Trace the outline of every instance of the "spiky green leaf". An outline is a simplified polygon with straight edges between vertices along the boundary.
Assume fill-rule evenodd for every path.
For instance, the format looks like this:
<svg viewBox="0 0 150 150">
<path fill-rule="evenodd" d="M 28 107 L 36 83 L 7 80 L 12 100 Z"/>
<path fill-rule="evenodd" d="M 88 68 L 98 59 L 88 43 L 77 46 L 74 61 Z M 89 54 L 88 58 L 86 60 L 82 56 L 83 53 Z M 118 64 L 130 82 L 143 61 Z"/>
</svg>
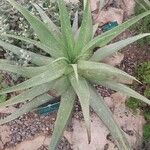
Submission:
<svg viewBox="0 0 150 150">
<path fill-rule="evenodd" d="M 63 37 L 64 41 L 64 45 L 65 44 L 67 48 L 67 52 L 70 58 L 72 57 L 74 42 L 72 30 L 70 20 L 70 18 L 67 11 L 67 8 L 66 8 L 64 0 L 57 0 L 59 8 L 60 19 L 61 23 L 61 30 Z"/>
<path fill-rule="evenodd" d="M 111 134 L 116 142 L 117 145 L 120 150 L 132 150 L 132 149 L 129 144 L 124 134 L 123 133 L 123 132 L 119 126 L 118 126 L 116 121 L 115 121 L 111 112 L 107 105 L 105 103 L 102 97 L 97 93 L 95 89 L 93 89 L 90 85 L 90 96 L 91 94 L 90 99 L 90 105 L 93 109 L 103 122 L 109 130 L 110 130 Z"/>
<path fill-rule="evenodd" d="M 78 11 L 76 11 L 75 16 L 73 21 L 72 30 L 72 31 L 74 35 L 77 31 L 78 29 Z"/>
<path fill-rule="evenodd" d="M 102 63 L 93 62 L 87 61 L 79 61 L 78 64 L 78 69 L 79 69 L 81 74 L 86 78 L 91 79 L 96 79 L 102 81 L 113 81 L 111 80 L 118 82 L 123 82 L 127 81 L 128 82 L 134 80 L 136 80 L 136 78 L 132 76 L 131 76 L 125 72 L 121 70 L 106 64 Z"/>
<path fill-rule="evenodd" d="M 72 88 L 70 88 L 62 95 L 61 100 L 60 106 L 58 111 L 57 118 L 55 124 L 54 131 L 52 136 L 51 143 L 49 149 L 50 150 L 55 150 L 57 147 L 61 138 L 66 127 L 71 116 L 73 108 L 75 102 L 76 96 Z"/>
<path fill-rule="evenodd" d="M 90 117 L 89 106 L 89 101 L 90 97 L 88 84 L 86 80 L 84 78 L 80 77 L 79 78 L 78 83 L 74 75 L 70 75 L 70 79 L 69 77 L 72 86 L 77 94 L 82 108 L 83 113 L 86 126 L 88 137 L 89 143 L 91 139 L 90 121 Z"/>
<path fill-rule="evenodd" d="M 7 88 L 0 91 L 1 94 L 13 92 L 14 91 L 23 90 L 39 85 L 49 82 L 53 81 L 53 80 L 57 79 L 62 76 L 63 76 L 64 73 L 66 69 L 66 65 L 65 64 L 61 62 L 62 63 L 55 63 L 50 65 L 49 70 L 46 71 L 42 73 L 27 80 L 17 85 L 10 87 Z"/>
<path fill-rule="evenodd" d="M 45 24 L 36 17 L 33 15 L 27 10 L 18 3 L 16 1 L 12 0 L 7 0 L 10 4 L 16 8 L 27 20 L 30 24 L 31 26 L 34 30 L 41 42 L 45 44 L 55 50 L 59 52 L 61 52 L 63 47 L 62 46 L 58 41 L 57 43 L 57 41 L 53 35 L 50 31 Z M 56 54 L 54 57 L 58 57 Z"/>
<path fill-rule="evenodd" d="M 86 7 L 83 13 L 83 18 L 79 33 L 79 35 L 74 48 L 74 57 L 78 56 L 85 45 L 92 39 L 93 33 L 92 19 L 91 12 L 90 8 L 89 1 L 87 1 Z"/>
<path fill-rule="evenodd" d="M 100 5 L 99 9 L 101 12 L 102 9 L 105 5 L 105 0 L 100 0 Z"/>
<path fill-rule="evenodd" d="M 17 56 L 21 58 L 25 53 L 26 57 L 28 55 L 31 59 L 30 61 L 35 64 L 40 66 L 43 65 L 47 64 L 53 61 L 54 60 L 49 57 L 44 56 L 37 54 L 33 52 L 28 51 L 21 48 L 13 45 L 14 44 L 10 44 L 1 40 L 0 41 L 0 46 L 4 47 L 3 48 L 8 50 L 12 52 L 17 55 Z"/>
<path fill-rule="evenodd" d="M 26 42 L 30 44 L 32 44 L 41 49 L 52 56 L 58 55 L 56 56 L 58 57 L 62 57 L 63 56 L 63 52 L 61 51 L 57 51 L 51 47 L 50 46 L 46 46 L 46 45 L 38 41 L 33 40 L 22 36 L 18 36 L 9 34 L 3 34 L 0 36 L 4 37 L 2 36 L 6 37 L 13 38 Z"/>
<path fill-rule="evenodd" d="M 123 32 L 131 26 L 143 18 L 149 15 L 150 13 L 150 11 L 146 11 L 148 12 L 145 12 L 137 16 L 136 16 L 133 18 L 114 28 L 113 29 L 102 34 L 96 37 L 92 40 L 84 47 L 80 56 L 80 57 L 84 57 L 85 54 L 86 56 L 87 51 L 92 50 L 94 49 L 92 48 L 98 47 L 102 47 L 109 43 L 110 41 L 116 37 L 121 33 Z"/>
<path fill-rule="evenodd" d="M 140 100 L 150 105 L 150 100 L 140 94 L 127 86 L 119 83 L 111 82 L 96 82 L 98 85 L 98 83 L 110 89 L 121 92 L 127 95 L 128 96 L 130 96 Z"/>
<path fill-rule="evenodd" d="M 4 63 L 2 59 L 2 62 L 0 58 L 0 70 L 14 73 L 20 75 L 24 77 L 28 77 L 29 78 L 37 75 L 42 73 L 43 72 L 47 70 L 47 66 L 37 67 L 25 67 L 21 66 L 13 65 L 9 63 Z"/>
<path fill-rule="evenodd" d="M 24 102 L 28 100 L 31 100 L 38 96 L 43 94 L 49 91 L 51 94 L 52 95 L 58 96 L 65 92 L 67 90 L 70 85 L 66 76 L 64 76 L 52 82 L 43 84 L 39 86 L 34 87 L 25 91 L 18 95 L 9 99 L 3 103 L 0 103 L 0 108 L 3 107 L 10 106 L 15 104 Z"/>
<path fill-rule="evenodd" d="M 72 64 L 72 67 L 74 71 L 75 77 L 78 83 L 79 77 L 78 71 L 77 64 Z"/>
<path fill-rule="evenodd" d="M 30 101 L 22 106 L 22 107 L 17 110 L 10 115 L 3 119 L 0 119 L 0 125 L 4 124 L 18 118 L 18 117 L 23 115 L 24 114 L 29 112 L 35 108 L 51 100 L 52 98 L 52 97 L 46 94 L 42 95 L 38 97 L 37 97 L 31 101 Z"/>
<path fill-rule="evenodd" d="M 97 50 L 94 54 L 90 59 L 92 61 L 101 61 L 107 57 L 120 50 L 126 46 L 138 40 L 147 36 L 150 36 L 150 34 L 148 33 L 146 34 L 142 34 L 128 38 L 124 40 L 119 41 L 115 43 L 109 45 L 101 48 Z"/>
<path fill-rule="evenodd" d="M 52 21 L 47 15 L 43 9 L 37 4 L 36 3 L 32 3 L 33 5 L 39 13 L 43 21 L 47 26 L 48 28 L 51 32 L 52 33 L 53 33 L 56 39 L 59 39 L 61 35 L 61 33 L 59 29 Z"/>
<path fill-rule="evenodd" d="M 98 23 L 97 23 L 93 25 L 93 36 L 91 37 L 95 38 L 94 37 L 99 25 Z"/>
</svg>

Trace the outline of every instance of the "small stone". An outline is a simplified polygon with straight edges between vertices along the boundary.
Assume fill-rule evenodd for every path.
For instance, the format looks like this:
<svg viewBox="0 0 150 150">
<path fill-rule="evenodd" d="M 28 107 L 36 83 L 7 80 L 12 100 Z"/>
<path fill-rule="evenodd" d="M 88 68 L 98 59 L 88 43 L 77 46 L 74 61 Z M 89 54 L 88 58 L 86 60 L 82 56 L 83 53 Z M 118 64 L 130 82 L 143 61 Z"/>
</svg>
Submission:
<svg viewBox="0 0 150 150">
<path fill-rule="evenodd" d="M 0 143 L 0 150 L 1 150 L 5 147 L 4 146 L 2 142 L 1 140 Z"/>
<path fill-rule="evenodd" d="M 5 125 L 1 126 L 0 127 L 0 138 L 2 142 L 4 145 L 8 142 L 11 141 L 10 134 L 11 134 L 10 127 Z"/>
<path fill-rule="evenodd" d="M 120 65 L 124 57 L 124 54 L 120 53 L 115 53 L 115 54 L 105 59 L 103 62 L 112 66 L 115 66 Z"/>
</svg>

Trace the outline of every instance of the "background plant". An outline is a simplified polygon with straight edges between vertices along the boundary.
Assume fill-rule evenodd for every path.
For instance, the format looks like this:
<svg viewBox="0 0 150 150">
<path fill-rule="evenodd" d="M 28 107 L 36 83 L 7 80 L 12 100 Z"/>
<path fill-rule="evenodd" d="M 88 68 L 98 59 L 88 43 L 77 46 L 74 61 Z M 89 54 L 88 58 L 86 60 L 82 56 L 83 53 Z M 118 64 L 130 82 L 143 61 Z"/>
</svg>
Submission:
<svg viewBox="0 0 150 150">
<path fill-rule="evenodd" d="M 128 107 L 134 110 L 134 112 L 138 109 L 142 110 L 143 113 L 146 121 L 146 123 L 143 127 L 143 138 L 144 142 L 148 142 L 146 141 L 150 140 L 150 115 L 149 106 L 148 106 L 144 103 L 143 103 L 140 101 L 134 98 L 130 98 L 127 102 L 128 103 L 126 103 Z M 141 92 L 143 92 L 145 96 L 149 98 L 150 96 L 150 62 L 148 61 L 149 62 L 145 62 L 138 65 L 136 71 L 136 75 L 138 79 L 142 82 L 144 87 L 144 91 Z M 133 86 L 135 87 L 133 88 L 138 89 L 139 84 L 138 86 L 137 84 Z"/>
<path fill-rule="evenodd" d="M 150 20 L 147 16 L 146 18 L 144 18 L 140 21 L 138 21 L 140 22 L 134 25 L 136 26 L 132 27 L 138 32 L 136 33 L 146 33 L 150 31 Z M 136 2 L 135 9 L 135 15 L 137 15 L 143 13 L 145 11 L 150 10 L 150 1 L 148 0 L 136 0 L 137 4 Z M 142 47 L 143 46 L 146 44 L 150 45 L 150 37 L 146 37 L 144 38 L 139 41 L 139 43 Z"/>
<path fill-rule="evenodd" d="M 0 77 L 0 89 L 2 89 L 8 87 L 8 85 L 3 76 L 1 72 Z M 4 94 L 0 95 L 0 103 L 5 102 L 7 99 L 7 94 Z"/>
<path fill-rule="evenodd" d="M 30 12 L 15 1 L 13 0 L 8 0 L 8 2 L 16 8 L 26 19 L 30 24 L 37 36 L 38 40 L 31 39 L 23 36 L 18 36 L 10 34 L 2 34 L 1 37 L 14 38 L 34 45 L 46 53 L 46 55 L 42 55 L 19 47 L 4 41 L 0 39 L 0 44 L 3 48 L 8 50 L 15 54 L 18 57 L 24 57 L 29 58 L 30 66 L 15 66 L 12 61 L 0 59 L 0 69 L 6 71 L 18 74 L 27 78 L 27 80 L 14 86 L 1 90 L 0 94 L 10 93 L 16 91 L 23 91 L 22 93 L 12 98 L 5 102 L 0 104 L 1 107 L 8 106 L 22 102 L 26 103 L 14 113 L 7 117 L 0 120 L 0 124 L 3 124 L 15 119 L 24 114 L 53 99 L 53 96 L 61 96 L 61 101 L 57 116 L 53 135 L 51 141 L 50 150 L 55 150 L 66 126 L 70 119 L 77 95 L 83 112 L 89 143 L 91 139 L 90 124 L 90 117 L 89 106 L 93 109 L 101 119 L 110 131 L 116 142 L 119 149 L 128 150 L 132 149 L 125 137 L 121 129 L 113 118 L 111 112 L 101 96 L 97 92 L 92 85 L 96 83 L 116 91 L 122 92 L 132 97 L 137 98 L 150 105 L 150 101 L 145 97 L 123 84 L 126 81 L 137 80 L 133 77 L 122 71 L 116 68 L 103 63 L 103 59 L 111 55 L 126 46 L 142 38 L 150 35 L 149 33 L 142 34 L 108 45 L 109 42 L 136 22 L 150 14 L 150 11 L 145 12 L 137 16 L 117 27 L 96 37 L 94 35 L 98 25 L 92 25 L 92 18 L 89 5 L 89 1 L 84 1 L 84 9 L 82 22 L 80 27 L 78 27 L 78 13 L 76 12 L 72 27 L 71 28 L 70 18 L 63 0 L 57 0 L 60 16 L 61 28 L 57 27 L 39 6 L 34 3 L 33 5 L 38 11 L 43 21 L 36 17 Z M 93 53 L 93 49 L 99 46 L 99 49 Z M 54 92 L 52 95 L 48 94 L 50 90 Z"/>
</svg>

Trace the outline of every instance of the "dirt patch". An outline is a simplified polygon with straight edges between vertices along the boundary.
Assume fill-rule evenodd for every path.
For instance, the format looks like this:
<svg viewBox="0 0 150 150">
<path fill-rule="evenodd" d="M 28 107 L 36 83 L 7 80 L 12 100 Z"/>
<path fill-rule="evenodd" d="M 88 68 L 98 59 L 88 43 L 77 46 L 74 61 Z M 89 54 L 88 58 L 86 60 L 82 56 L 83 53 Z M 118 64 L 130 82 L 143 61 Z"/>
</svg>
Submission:
<svg viewBox="0 0 150 150">
<path fill-rule="evenodd" d="M 150 61 L 150 47 L 146 45 L 141 47 L 136 41 L 135 43 L 128 46 L 122 50 L 123 55 L 124 53 L 124 58 L 121 64 L 120 63 L 120 68 L 130 74 L 133 75 L 135 74 L 135 70 L 137 65 L 141 63 L 146 61 Z M 124 39 L 128 37 L 134 36 L 136 33 L 137 32 L 133 31 L 128 30 L 125 32 L 120 36 L 119 35 L 119 39 Z"/>
<path fill-rule="evenodd" d="M 1 150 L 5 149 L 6 150 L 33 150 L 33 148 L 36 150 L 38 150 L 35 148 L 39 148 L 39 150 L 47 150 L 48 146 L 50 142 L 50 136 L 51 136 L 53 131 L 55 119 L 56 119 L 56 113 L 52 113 L 44 116 L 45 115 L 37 115 L 39 114 L 32 112 L 34 113 L 29 113 L 15 120 L 8 123 L 7 122 L 7 127 L 9 127 L 9 135 L 7 141 L 3 142 L 2 139 L 0 141 L 2 141 L 2 146 Z M 71 146 L 68 141 L 64 138 L 63 138 L 59 145 L 58 150 L 71 150 Z M 44 136 L 46 140 L 48 137 L 49 141 L 45 144 L 41 143 L 42 141 L 41 139 L 41 142 L 37 142 L 38 140 L 42 138 L 44 142 Z M 6 131 L 3 129 L 2 131 L 1 128 L 4 126 L 0 126 L 0 133 L 4 136 Z M 22 149 L 24 145 L 28 144 L 31 145 L 24 149 Z M 69 132 L 71 129 L 71 127 L 69 127 Z M 33 145 L 32 143 L 33 140 Z M 1 143 L 0 145 L 1 147 Z"/>
</svg>

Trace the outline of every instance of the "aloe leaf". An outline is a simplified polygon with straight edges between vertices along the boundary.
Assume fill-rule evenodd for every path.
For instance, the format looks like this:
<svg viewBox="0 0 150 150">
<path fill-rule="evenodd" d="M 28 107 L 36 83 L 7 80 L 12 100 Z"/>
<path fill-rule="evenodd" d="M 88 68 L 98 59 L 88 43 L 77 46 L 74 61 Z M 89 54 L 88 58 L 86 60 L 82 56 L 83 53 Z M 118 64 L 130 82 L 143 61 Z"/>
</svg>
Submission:
<svg viewBox="0 0 150 150">
<path fill-rule="evenodd" d="M 24 114 L 29 112 L 35 108 L 51 100 L 53 98 L 47 94 L 43 94 L 45 95 L 42 95 L 38 97 L 37 97 L 31 101 L 30 101 L 22 106 L 22 107 L 17 110 L 10 115 L 3 119 L 0 119 L 0 125 L 4 124 L 13 120 L 16 119 Z"/>
<path fill-rule="evenodd" d="M 103 10 L 102 9 L 105 5 L 105 0 L 100 0 L 100 5 L 99 10 Z"/>
<path fill-rule="evenodd" d="M 83 5 L 85 10 L 86 8 L 86 7 L 88 0 L 83 0 Z"/>
<path fill-rule="evenodd" d="M 29 78 L 37 75 L 42 73 L 43 72 L 47 70 L 47 67 L 46 66 L 38 67 L 26 67 L 14 65 L 12 65 L 8 63 L 4 63 L 4 62 L 0 60 L 0 70 L 6 71 L 9 72 L 15 73 L 24 77 L 28 77 Z"/>
<path fill-rule="evenodd" d="M 74 39 L 76 43 L 77 41 L 79 36 L 80 30 L 80 29 L 79 27 L 77 31 L 74 35 Z"/>
<path fill-rule="evenodd" d="M 64 39 L 64 43 L 67 47 L 67 52 L 70 58 L 72 57 L 74 42 L 72 30 L 69 16 L 67 10 L 67 8 L 66 8 L 64 0 L 57 0 L 59 8 L 60 19 L 61 23 L 61 31 Z"/>
<path fill-rule="evenodd" d="M 63 76 L 64 73 L 66 69 L 66 65 L 65 67 L 64 64 L 58 64 L 54 63 L 56 64 L 52 64 L 50 68 L 48 68 L 50 69 L 36 76 L 32 77 L 32 78 L 25 81 L 17 85 L 10 87 L 7 88 L 0 91 L 0 94 L 9 93 L 14 91 L 23 90 L 39 85 L 49 82 L 53 81 L 53 80 L 57 79 L 62 76 Z"/>
<path fill-rule="evenodd" d="M 57 41 L 53 35 L 50 31 L 45 24 L 36 17 L 34 16 L 27 10 L 19 4 L 13 0 L 7 0 L 10 4 L 16 8 L 27 20 L 30 24 L 31 26 L 34 30 L 41 42 L 45 44 L 53 49 L 60 52 L 62 50 L 61 47 L 60 43 L 58 42 Z M 57 55 L 54 56 L 57 57 Z"/>
<path fill-rule="evenodd" d="M 43 10 L 38 4 L 34 3 L 33 4 L 33 5 L 39 13 L 42 19 L 47 26 L 48 28 L 57 40 L 57 41 L 63 45 L 64 45 L 62 38 L 63 38 L 61 33 L 59 27 L 55 25 L 52 21 Z"/>
<path fill-rule="evenodd" d="M 56 150 L 57 146 L 58 145 L 61 138 L 66 127 L 71 116 L 72 112 L 76 97 L 76 95 L 71 87 L 70 89 L 69 89 L 62 95 L 61 100 L 60 106 L 57 114 L 57 118 L 55 124 L 54 131 L 52 136 L 51 143 L 49 149 L 50 150 Z"/>
<path fill-rule="evenodd" d="M 100 84 L 110 89 L 121 92 L 127 95 L 128 96 L 130 96 L 140 100 L 148 104 L 149 106 L 150 104 L 150 100 L 140 94 L 127 86 L 119 83 L 111 82 L 99 82 L 99 84 Z M 97 83 L 98 85 L 98 82 L 96 82 Z"/>
<path fill-rule="evenodd" d="M 73 21 L 72 30 L 72 31 L 74 35 L 77 31 L 78 29 L 78 11 L 76 11 L 75 16 Z"/>
<path fill-rule="evenodd" d="M 78 83 L 79 80 L 79 78 L 78 71 L 77 64 L 72 64 L 72 67 L 74 71 L 75 77 Z"/>
<path fill-rule="evenodd" d="M 145 11 L 149 11 L 148 10 L 146 7 L 145 5 L 144 7 L 144 3 L 139 1 L 140 0 L 135 0 L 135 2 L 141 6 Z"/>
<path fill-rule="evenodd" d="M 18 57 L 22 57 L 23 53 L 25 53 L 25 54 L 30 56 L 31 58 L 31 62 L 35 64 L 40 66 L 43 65 L 47 64 L 53 61 L 54 60 L 49 57 L 44 56 L 28 51 L 23 49 L 19 47 L 15 46 L 12 44 L 10 44 L 1 40 L 0 41 L 0 46 L 4 47 L 3 48 L 8 50 L 12 52 L 18 56 Z"/>
<path fill-rule="evenodd" d="M 52 21 L 43 10 L 38 4 L 34 3 L 32 3 L 33 5 L 39 13 L 43 21 L 48 27 L 48 28 L 51 32 L 51 34 L 52 32 L 57 40 L 58 36 L 60 39 L 61 33 L 59 29 Z"/>
<path fill-rule="evenodd" d="M 15 104 L 24 102 L 28 100 L 31 100 L 38 96 L 43 94 L 49 91 L 53 94 L 55 94 L 55 96 L 59 96 L 60 95 L 66 91 L 70 85 L 66 76 L 65 76 L 61 77 L 61 78 L 51 82 L 43 84 L 39 86 L 34 87 L 25 91 L 18 95 L 9 99 L 6 101 L 2 103 L 0 103 L 0 108 L 3 107 L 10 106 Z"/>
<path fill-rule="evenodd" d="M 45 45 L 45 44 L 42 43 L 28 38 L 14 35 L 8 34 L 3 34 L 0 36 L 4 37 L 2 36 L 6 37 L 13 38 L 26 42 L 30 44 L 32 44 L 41 49 L 52 56 L 53 57 L 54 55 L 54 58 L 56 54 L 58 58 L 59 57 L 63 56 L 63 52 L 61 51 L 57 51 L 50 47 Z"/>
<path fill-rule="evenodd" d="M 5 59 L 0 59 L 0 63 L 3 63 L 14 64 L 16 63 L 16 61 Z"/>
<path fill-rule="evenodd" d="M 2 103 L 0 103 L 0 107 L 3 107 L 12 106 L 12 105 L 24 102 L 28 100 L 31 100 L 36 97 L 44 93 L 49 91 L 51 86 L 53 85 L 50 86 L 50 84 L 42 84 L 44 85 L 37 86 L 25 91 L 18 95 L 14 97 L 13 97 L 6 101 Z"/>
<path fill-rule="evenodd" d="M 148 6 L 150 7 L 150 1 L 148 0 L 144 0 L 144 1 L 147 5 Z"/>
<path fill-rule="evenodd" d="M 111 55 L 119 50 L 120 50 L 126 46 L 138 40 L 147 36 L 150 36 L 150 34 L 148 33 L 146 34 L 142 34 L 132 37 L 128 38 L 124 40 L 122 40 L 120 41 L 109 45 L 101 48 L 97 50 L 94 54 L 90 59 L 92 61 L 101 61 L 107 57 Z"/>
<path fill-rule="evenodd" d="M 113 29 L 106 32 L 96 37 L 92 40 L 84 47 L 80 56 L 81 57 L 85 55 L 87 51 L 89 51 L 90 48 L 91 50 L 96 47 L 102 47 L 106 45 L 110 42 L 121 33 L 123 32 L 131 26 L 143 18 L 149 15 L 150 13 L 150 11 L 146 11 L 148 12 L 145 12 L 129 20 L 114 28 Z"/>
<path fill-rule="evenodd" d="M 74 75 L 70 75 L 69 79 L 70 79 L 71 84 L 78 96 L 82 109 L 83 113 L 86 126 L 88 138 L 89 144 L 91 140 L 91 139 L 90 118 L 89 103 L 90 97 L 88 84 L 86 80 L 84 78 L 80 77 L 79 76 L 78 83 Z"/>
<path fill-rule="evenodd" d="M 97 22 L 94 26 L 93 24 L 93 36 L 91 37 L 94 37 L 99 25 Z"/>
<path fill-rule="evenodd" d="M 123 82 L 127 81 L 128 82 L 133 80 L 137 80 L 136 81 L 138 80 L 134 77 L 121 70 L 106 64 L 102 63 L 93 62 L 87 61 L 79 61 L 78 64 L 78 69 L 79 69 L 81 74 L 86 78 L 90 79 L 94 79 L 102 81 L 113 81 L 111 80 L 118 82 Z"/>
<path fill-rule="evenodd" d="M 83 18 L 82 23 L 80 29 L 79 35 L 75 45 L 74 51 L 74 55 L 75 57 L 79 55 L 79 54 L 83 48 L 92 38 L 93 34 L 93 30 L 92 19 L 91 12 L 90 8 L 89 1 L 87 1 L 86 7 L 83 13 Z"/>
<path fill-rule="evenodd" d="M 97 93 L 95 89 L 93 89 L 90 85 L 90 96 L 91 94 L 90 99 L 90 105 L 92 108 L 103 122 L 109 130 L 110 130 L 111 134 L 116 142 L 117 145 L 120 150 L 132 150 L 132 149 L 129 144 L 124 134 L 123 133 L 123 132 L 120 127 L 119 127 L 114 119 L 112 114 L 110 110 L 106 104 L 105 103 L 102 97 Z"/>
</svg>

